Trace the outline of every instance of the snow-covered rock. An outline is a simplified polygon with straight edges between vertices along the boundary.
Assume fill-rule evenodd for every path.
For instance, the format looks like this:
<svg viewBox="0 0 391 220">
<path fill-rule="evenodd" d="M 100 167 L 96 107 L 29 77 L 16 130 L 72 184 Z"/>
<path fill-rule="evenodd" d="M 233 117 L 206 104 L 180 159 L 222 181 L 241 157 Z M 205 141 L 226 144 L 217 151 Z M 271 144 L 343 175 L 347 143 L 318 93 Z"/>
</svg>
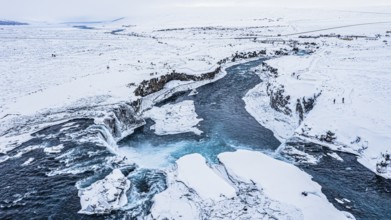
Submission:
<svg viewBox="0 0 391 220">
<path fill-rule="evenodd" d="M 117 210 L 127 204 L 127 200 L 126 191 L 130 188 L 131 182 L 123 174 L 120 169 L 114 169 L 110 174 L 103 179 L 98 181 L 94 183 L 90 186 L 84 189 L 80 189 L 79 192 L 80 202 L 82 207 L 79 213 L 84 214 L 96 214 L 109 213 L 114 210 Z"/>
<path fill-rule="evenodd" d="M 217 166 L 205 167 L 205 160 L 198 154 L 193 154 L 181 158 L 178 162 L 186 161 L 188 167 L 192 166 L 186 170 L 182 169 L 179 171 L 177 167 L 167 173 L 168 184 L 168 188 L 154 197 L 154 203 L 151 209 L 151 213 L 148 219 L 268 219 L 272 218 L 285 219 L 300 219 L 301 212 L 295 208 L 267 198 L 259 189 L 252 184 L 238 182 L 234 179 L 229 179 L 224 170 L 224 167 Z M 185 181 L 179 177 L 178 172 L 184 175 L 194 177 L 190 180 Z M 228 192 L 233 195 L 229 197 L 223 196 L 217 196 Z M 237 191 L 235 196 L 234 191 L 226 186 L 232 186 Z M 215 199 L 211 199 L 209 195 L 215 196 Z M 199 192 L 208 193 L 206 196 Z M 212 175 L 207 173 L 213 172 Z M 206 171 L 206 175 L 202 174 Z"/>
<path fill-rule="evenodd" d="M 240 150 L 239 151 L 223 153 L 218 156 L 220 161 L 222 162 L 230 176 L 238 180 L 248 183 L 254 182 L 264 192 L 266 196 L 285 204 L 291 205 L 298 208 L 303 213 L 303 219 L 354 219 L 353 215 L 338 210 L 327 200 L 326 196 L 322 193 L 320 185 L 313 181 L 311 176 L 293 165 L 277 160 L 259 152 Z"/>
</svg>

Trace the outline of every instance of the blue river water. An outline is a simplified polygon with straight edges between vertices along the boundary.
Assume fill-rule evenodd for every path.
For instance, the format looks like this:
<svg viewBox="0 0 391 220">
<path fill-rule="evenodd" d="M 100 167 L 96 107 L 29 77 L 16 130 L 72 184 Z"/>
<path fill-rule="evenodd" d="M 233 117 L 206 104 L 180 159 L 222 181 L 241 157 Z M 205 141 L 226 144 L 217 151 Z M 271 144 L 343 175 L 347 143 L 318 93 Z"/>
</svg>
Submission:
<svg viewBox="0 0 391 220">
<path fill-rule="evenodd" d="M 162 161 L 171 163 L 180 158 L 181 156 L 192 153 L 198 153 L 202 155 L 211 162 L 217 162 L 217 155 L 223 152 L 234 151 L 237 149 L 249 149 L 267 152 L 273 152 L 280 144 L 271 131 L 260 125 L 245 109 L 245 104 L 242 99 L 249 90 L 261 82 L 260 78 L 255 74 L 249 74 L 250 69 L 259 65 L 265 60 L 261 59 L 234 66 L 227 68 L 227 74 L 224 78 L 212 83 L 203 86 L 197 89 L 197 95 L 188 96 L 189 92 L 178 94 L 169 99 L 157 104 L 158 106 L 170 103 L 180 102 L 186 100 L 193 100 L 198 117 L 203 119 L 199 124 L 198 128 L 204 132 L 199 136 L 191 133 L 160 136 L 153 133 L 149 128 L 154 123 L 150 120 L 147 120 L 147 125 L 137 130 L 131 135 L 120 143 L 121 148 L 129 147 L 133 150 L 129 153 L 134 153 L 135 149 L 142 150 L 148 148 L 148 154 L 154 154 Z"/>
</svg>

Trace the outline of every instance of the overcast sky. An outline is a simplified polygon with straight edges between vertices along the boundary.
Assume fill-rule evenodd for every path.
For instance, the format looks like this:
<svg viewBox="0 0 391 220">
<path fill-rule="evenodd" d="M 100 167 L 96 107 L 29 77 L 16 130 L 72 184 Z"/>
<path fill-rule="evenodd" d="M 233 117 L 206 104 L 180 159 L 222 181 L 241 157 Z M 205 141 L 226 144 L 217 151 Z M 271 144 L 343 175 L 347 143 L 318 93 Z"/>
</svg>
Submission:
<svg viewBox="0 0 391 220">
<path fill-rule="evenodd" d="M 333 7 L 337 6 L 342 7 L 351 7 L 375 5 L 391 5 L 391 0 L 0 0 L 0 19 L 42 20 L 61 21 L 59 20 L 98 18 L 106 19 L 134 15 L 139 15 L 148 14 L 156 12 L 162 12 L 168 8 L 173 9 L 179 9 L 183 7 L 189 8 L 210 7 L 230 7 L 247 6 L 252 7 L 256 6 L 267 7 Z"/>
</svg>

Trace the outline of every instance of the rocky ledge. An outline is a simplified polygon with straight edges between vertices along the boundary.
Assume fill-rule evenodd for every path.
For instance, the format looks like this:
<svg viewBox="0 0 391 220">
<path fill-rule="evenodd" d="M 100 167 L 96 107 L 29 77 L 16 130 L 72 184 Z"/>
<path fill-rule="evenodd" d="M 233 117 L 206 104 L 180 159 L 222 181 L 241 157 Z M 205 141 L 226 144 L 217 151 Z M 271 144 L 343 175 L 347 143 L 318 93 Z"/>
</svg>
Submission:
<svg viewBox="0 0 391 220">
<path fill-rule="evenodd" d="M 185 73 L 179 73 L 174 70 L 169 74 L 160 77 L 142 81 L 135 91 L 135 95 L 144 97 L 155 92 L 162 90 L 166 84 L 167 83 L 174 80 L 185 81 L 200 81 L 209 79 L 213 79 L 221 70 L 220 66 L 214 70 L 210 72 L 205 73 L 198 76 L 194 75 L 190 75 Z"/>
</svg>

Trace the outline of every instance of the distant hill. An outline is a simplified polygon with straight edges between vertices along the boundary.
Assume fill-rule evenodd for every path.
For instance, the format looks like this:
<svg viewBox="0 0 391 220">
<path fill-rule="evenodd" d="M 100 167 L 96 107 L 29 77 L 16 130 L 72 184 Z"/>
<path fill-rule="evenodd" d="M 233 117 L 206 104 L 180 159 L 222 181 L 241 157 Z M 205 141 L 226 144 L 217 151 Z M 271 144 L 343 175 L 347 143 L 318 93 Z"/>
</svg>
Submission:
<svg viewBox="0 0 391 220">
<path fill-rule="evenodd" d="M 78 26 L 80 26 L 84 24 L 95 24 L 110 23 L 119 21 L 124 19 L 124 17 L 120 17 L 122 18 L 118 18 L 113 20 L 101 20 L 93 21 L 95 20 L 91 21 L 73 21 L 63 22 L 63 24 L 72 24 Z"/>
<path fill-rule="evenodd" d="M 1 20 L 0 21 L 0 25 L 28 25 L 28 23 L 19 22 L 15 21 Z"/>
</svg>

